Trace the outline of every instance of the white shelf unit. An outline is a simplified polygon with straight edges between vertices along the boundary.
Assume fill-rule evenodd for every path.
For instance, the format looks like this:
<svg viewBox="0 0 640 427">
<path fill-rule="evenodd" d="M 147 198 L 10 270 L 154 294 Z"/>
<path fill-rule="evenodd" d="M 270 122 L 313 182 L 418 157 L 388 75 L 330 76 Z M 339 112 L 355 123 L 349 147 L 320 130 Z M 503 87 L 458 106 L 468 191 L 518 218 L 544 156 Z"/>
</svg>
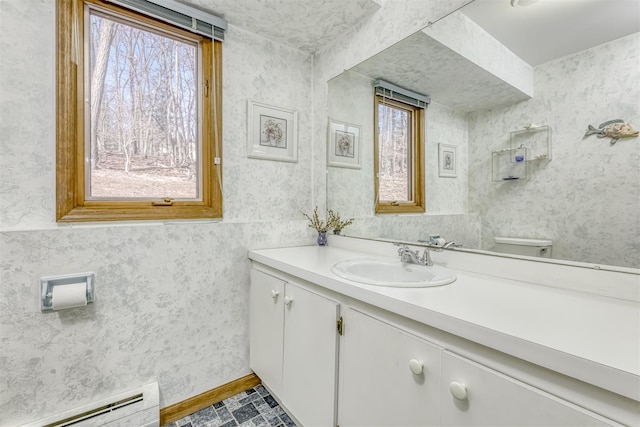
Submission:
<svg viewBox="0 0 640 427">
<path fill-rule="evenodd" d="M 520 181 L 528 179 L 528 164 L 524 159 L 526 159 L 527 151 L 526 149 L 518 149 L 514 150 L 510 149 L 504 149 L 502 150 L 492 152 L 492 181 L 496 182 L 509 181 Z M 517 161 L 515 160 L 516 156 L 522 156 L 524 157 L 523 160 Z"/>
<path fill-rule="evenodd" d="M 518 156 L 517 151 L 526 149 L 526 155 L 523 160 L 526 162 L 545 160 L 551 160 L 552 156 L 552 130 L 550 126 L 538 126 L 528 125 L 522 130 L 510 132 L 510 144 L 509 148 L 514 151 L 514 158 L 512 161 L 516 162 L 515 157 Z"/>
</svg>

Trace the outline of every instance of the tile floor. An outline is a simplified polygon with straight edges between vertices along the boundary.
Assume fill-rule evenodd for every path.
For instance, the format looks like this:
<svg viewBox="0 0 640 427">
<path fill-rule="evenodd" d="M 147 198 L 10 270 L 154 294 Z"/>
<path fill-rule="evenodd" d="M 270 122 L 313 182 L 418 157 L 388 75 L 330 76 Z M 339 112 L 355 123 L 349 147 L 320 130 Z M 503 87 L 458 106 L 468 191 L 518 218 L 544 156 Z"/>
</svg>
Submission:
<svg viewBox="0 0 640 427">
<path fill-rule="evenodd" d="M 296 425 L 273 398 L 264 386 L 259 385 L 254 388 L 238 394 L 174 422 L 165 425 L 164 427 L 232 427 L 236 426 L 247 427 L 296 427 Z"/>
</svg>

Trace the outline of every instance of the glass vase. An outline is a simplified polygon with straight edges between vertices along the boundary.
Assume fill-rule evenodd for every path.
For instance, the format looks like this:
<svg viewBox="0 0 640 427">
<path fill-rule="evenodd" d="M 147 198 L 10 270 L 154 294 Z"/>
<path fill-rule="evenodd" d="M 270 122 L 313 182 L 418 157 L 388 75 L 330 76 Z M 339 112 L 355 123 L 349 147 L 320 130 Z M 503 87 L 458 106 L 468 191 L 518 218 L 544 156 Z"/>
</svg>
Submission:
<svg viewBox="0 0 640 427">
<path fill-rule="evenodd" d="M 326 246 L 327 244 L 327 232 L 318 232 L 318 235 L 317 242 L 319 246 Z"/>
</svg>

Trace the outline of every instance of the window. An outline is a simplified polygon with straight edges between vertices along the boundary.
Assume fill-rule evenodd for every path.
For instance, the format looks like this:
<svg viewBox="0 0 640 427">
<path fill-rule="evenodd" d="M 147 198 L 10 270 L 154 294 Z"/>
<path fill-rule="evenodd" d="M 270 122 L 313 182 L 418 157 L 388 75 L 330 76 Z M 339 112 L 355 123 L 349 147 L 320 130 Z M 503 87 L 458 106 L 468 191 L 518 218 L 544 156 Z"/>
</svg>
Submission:
<svg viewBox="0 0 640 427">
<path fill-rule="evenodd" d="M 375 124 L 376 130 L 374 153 L 376 213 L 409 213 L 425 211 L 423 183 L 424 179 L 424 163 L 423 148 L 424 144 L 423 127 L 423 109 L 397 100 L 393 100 L 382 95 L 375 95 Z"/>
<path fill-rule="evenodd" d="M 213 218 L 222 216 L 221 168 L 221 42 L 177 27 L 101 0 L 58 0 L 57 8 L 57 222 Z"/>
</svg>

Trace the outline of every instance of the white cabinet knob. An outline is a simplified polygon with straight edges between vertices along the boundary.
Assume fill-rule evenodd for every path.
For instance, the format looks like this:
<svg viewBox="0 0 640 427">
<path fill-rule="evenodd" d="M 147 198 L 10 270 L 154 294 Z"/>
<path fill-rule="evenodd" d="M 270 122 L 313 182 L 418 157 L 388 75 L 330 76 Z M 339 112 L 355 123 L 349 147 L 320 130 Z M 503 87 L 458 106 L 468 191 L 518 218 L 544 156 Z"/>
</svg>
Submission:
<svg viewBox="0 0 640 427">
<path fill-rule="evenodd" d="M 409 367 L 411 371 L 414 375 L 420 375 L 422 374 L 424 369 L 423 364 L 421 361 L 415 359 L 411 359 L 409 362 Z"/>
<path fill-rule="evenodd" d="M 293 300 L 293 298 L 286 296 L 285 295 L 284 301 L 285 305 L 290 306 Z"/>
<path fill-rule="evenodd" d="M 274 290 L 272 290 L 271 293 L 271 297 L 275 300 L 276 300 L 279 294 L 280 293 Z"/>
<path fill-rule="evenodd" d="M 459 400 L 463 400 L 467 399 L 467 390 L 465 385 L 461 383 L 457 382 L 452 382 L 450 385 L 450 391 L 451 393 L 454 397 L 455 398 Z"/>
</svg>

